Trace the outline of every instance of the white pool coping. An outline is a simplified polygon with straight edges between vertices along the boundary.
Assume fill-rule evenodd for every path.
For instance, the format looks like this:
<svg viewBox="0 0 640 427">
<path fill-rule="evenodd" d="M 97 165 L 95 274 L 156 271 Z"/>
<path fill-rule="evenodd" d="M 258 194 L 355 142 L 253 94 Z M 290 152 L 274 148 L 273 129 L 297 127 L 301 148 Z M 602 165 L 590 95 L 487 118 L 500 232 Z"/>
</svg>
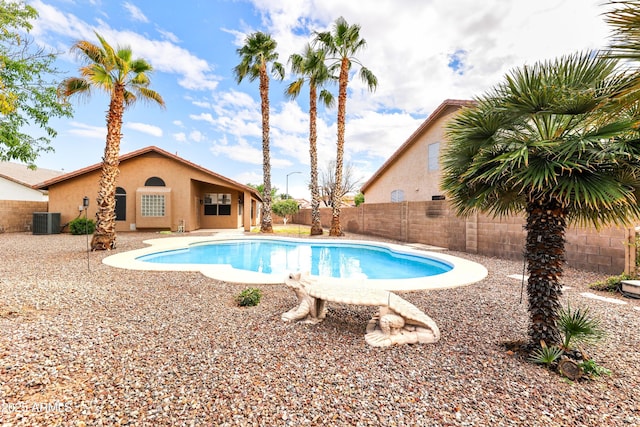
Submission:
<svg viewBox="0 0 640 427">
<path fill-rule="evenodd" d="M 357 244 L 387 248 L 398 253 L 426 257 L 444 262 L 453 266 L 453 270 L 437 275 L 406 279 L 345 279 L 326 277 L 319 279 L 324 283 L 345 285 L 392 291 L 436 290 L 463 286 L 478 282 L 486 277 L 488 272 L 484 266 L 468 260 L 437 252 L 417 250 L 407 246 L 373 241 L 337 239 L 313 239 L 264 236 L 222 235 L 218 236 L 192 236 L 170 237 L 147 240 L 143 242 L 151 246 L 112 255 L 103 260 L 104 264 L 117 268 L 152 271 L 198 271 L 208 277 L 225 282 L 249 284 L 284 284 L 285 274 L 268 274 L 236 269 L 227 264 L 168 264 L 138 261 L 138 257 L 158 252 L 186 248 L 191 245 L 206 242 L 217 242 L 237 240 L 272 240 L 318 244 L 325 243 Z"/>
</svg>

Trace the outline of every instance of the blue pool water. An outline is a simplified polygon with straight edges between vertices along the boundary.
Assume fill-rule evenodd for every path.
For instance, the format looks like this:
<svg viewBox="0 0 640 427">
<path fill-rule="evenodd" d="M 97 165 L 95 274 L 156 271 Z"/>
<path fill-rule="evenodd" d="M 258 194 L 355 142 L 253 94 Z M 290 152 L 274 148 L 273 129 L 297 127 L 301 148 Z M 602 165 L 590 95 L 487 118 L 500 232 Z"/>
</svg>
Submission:
<svg viewBox="0 0 640 427">
<path fill-rule="evenodd" d="M 452 265 L 436 259 L 397 252 L 383 247 L 368 244 L 346 243 L 310 243 L 254 239 L 256 240 L 239 240 L 220 242 L 211 242 L 189 246 L 188 248 L 155 253 L 138 257 L 138 261 L 173 264 L 228 264 L 237 269 L 246 270 L 268 274 L 285 274 L 296 271 L 309 271 L 312 275 L 354 279 L 404 279 L 436 275 L 452 270 Z"/>
</svg>

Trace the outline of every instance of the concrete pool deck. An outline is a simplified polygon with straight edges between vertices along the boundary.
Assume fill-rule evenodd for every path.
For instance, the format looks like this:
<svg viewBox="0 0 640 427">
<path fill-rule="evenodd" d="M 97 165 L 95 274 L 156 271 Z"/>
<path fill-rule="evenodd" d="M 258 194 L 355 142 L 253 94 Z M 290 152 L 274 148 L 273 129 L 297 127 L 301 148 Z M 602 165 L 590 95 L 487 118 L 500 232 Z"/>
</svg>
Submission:
<svg viewBox="0 0 640 427">
<path fill-rule="evenodd" d="M 393 291 L 431 290 L 452 288 L 472 284 L 485 278 L 488 273 L 486 268 L 478 263 L 438 252 L 418 250 L 408 245 L 402 245 L 383 242 L 364 240 L 299 238 L 257 235 L 247 235 L 234 229 L 207 235 L 167 237 L 143 241 L 148 247 L 112 255 L 104 259 L 103 263 L 112 267 L 135 270 L 162 271 L 198 271 L 207 277 L 230 283 L 261 284 L 283 284 L 286 275 L 261 273 L 233 268 L 227 264 L 165 264 L 140 261 L 139 257 L 159 252 L 185 248 L 195 244 L 221 242 L 235 240 L 276 240 L 292 242 L 319 243 L 348 243 L 379 246 L 399 253 L 429 258 L 441 261 L 453 266 L 452 270 L 438 275 L 407 279 L 344 279 L 328 277 L 322 277 L 322 283 L 354 286 Z"/>
</svg>

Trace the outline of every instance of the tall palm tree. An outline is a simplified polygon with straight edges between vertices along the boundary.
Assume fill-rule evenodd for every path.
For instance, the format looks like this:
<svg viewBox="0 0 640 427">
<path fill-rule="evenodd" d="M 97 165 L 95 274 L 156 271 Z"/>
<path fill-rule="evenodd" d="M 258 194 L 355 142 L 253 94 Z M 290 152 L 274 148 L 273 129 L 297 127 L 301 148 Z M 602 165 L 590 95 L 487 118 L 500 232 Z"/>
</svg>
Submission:
<svg viewBox="0 0 640 427">
<path fill-rule="evenodd" d="M 338 187 L 342 181 L 345 134 L 347 89 L 351 67 L 355 64 L 360 66 L 359 75 L 370 91 L 374 91 L 377 86 L 377 78 L 371 71 L 362 65 L 355 55 L 366 46 L 366 40 L 360 37 L 360 26 L 356 24 L 350 26 L 343 17 L 339 17 L 334 23 L 331 31 L 317 33 L 314 42 L 319 45 L 321 49 L 325 51 L 329 61 L 333 61 L 328 65 L 331 72 L 339 70 L 339 88 L 337 122 L 337 143 L 336 166 L 336 177 L 335 182 Z M 340 236 L 344 235 L 340 222 L 340 214 L 341 200 L 338 199 L 339 191 L 333 191 L 334 199 L 332 203 L 332 219 L 330 231 L 330 236 Z"/>
<path fill-rule="evenodd" d="M 568 223 L 603 225 L 610 223 L 622 224 L 632 218 L 640 218 L 640 146 L 637 132 L 630 127 L 635 118 L 619 112 L 611 114 L 606 106 L 619 87 L 628 83 L 633 76 L 616 72 L 616 60 L 587 53 L 570 55 L 514 70 L 506 76 L 505 81 L 478 99 L 476 106 L 463 109 L 447 126 L 448 146 L 442 151 L 443 176 L 442 187 L 459 214 L 464 215 L 479 211 L 501 216 L 524 212 L 526 216 L 526 258 L 528 265 L 529 345 L 534 346 L 544 340 L 548 345 L 560 343 L 558 320 L 561 291 L 560 279 L 565 259 L 564 235 Z"/>
<path fill-rule="evenodd" d="M 325 62 L 325 51 L 314 49 L 308 43 L 302 54 L 292 54 L 289 59 L 292 71 L 301 76 L 287 87 L 286 95 L 292 98 L 297 98 L 305 81 L 308 81 L 309 89 L 309 135 L 310 157 L 310 185 L 312 200 L 312 209 L 311 213 L 312 221 L 310 235 L 323 235 L 320 213 L 320 194 L 318 183 L 317 138 L 316 120 L 317 116 L 317 98 L 327 107 L 332 107 L 335 103 L 333 93 L 323 88 L 326 84 L 335 80 L 330 74 Z M 318 95 L 318 88 L 322 89 Z"/>
<path fill-rule="evenodd" d="M 271 180 L 269 128 L 269 75 L 267 67 L 271 62 L 271 73 L 276 79 L 283 80 L 285 73 L 283 65 L 277 61 L 279 55 L 276 51 L 277 43 L 271 36 L 262 32 L 256 32 L 246 36 L 245 45 L 236 50 L 242 61 L 233 70 L 238 84 L 247 76 L 251 82 L 259 78 L 259 89 L 261 101 L 262 129 L 263 173 L 264 186 L 261 228 L 261 233 L 272 233 L 272 214 Z"/>
<path fill-rule="evenodd" d="M 94 88 L 105 92 L 111 97 L 106 119 L 107 125 L 107 134 L 97 201 L 97 222 L 91 245 L 92 250 L 103 250 L 112 249 L 116 247 L 115 214 L 115 203 L 116 181 L 119 171 L 119 158 L 122 122 L 124 110 L 138 101 L 152 102 L 164 107 L 164 101 L 160 94 L 149 88 L 150 81 L 149 76 L 153 69 L 145 59 L 134 58 L 130 46 L 114 48 L 99 34 L 95 33 L 99 41 L 100 45 L 84 40 L 76 42 L 71 48 L 86 65 L 80 67 L 80 77 L 71 77 L 62 81 L 58 87 L 58 92 L 61 97 L 67 98 L 71 96 L 89 96 Z"/>
</svg>

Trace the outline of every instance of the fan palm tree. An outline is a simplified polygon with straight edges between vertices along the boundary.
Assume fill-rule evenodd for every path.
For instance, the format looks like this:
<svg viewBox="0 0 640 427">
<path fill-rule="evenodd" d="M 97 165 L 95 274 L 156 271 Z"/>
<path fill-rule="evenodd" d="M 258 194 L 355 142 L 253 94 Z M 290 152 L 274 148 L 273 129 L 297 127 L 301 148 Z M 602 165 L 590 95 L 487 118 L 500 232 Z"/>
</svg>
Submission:
<svg viewBox="0 0 640 427">
<path fill-rule="evenodd" d="M 290 56 L 289 60 L 293 72 L 301 76 L 287 87 L 286 95 L 292 98 L 297 98 L 305 81 L 308 81 L 309 89 L 309 135 L 310 157 L 310 185 L 312 200 L 312 208 L 311 213 L 312 221 L 310 235 L 323 235 L 320 214 L 320 194 L 318 186 L 317 136 L 316 124 L 317 114 L 317 102 L 318 98 L 326 107 L 332 107 L 335 103 L 333 93 L 323 88 L 326 84 L 335 80 L 330 74 L 325 63 L 325 53 L 321 50 L 315 50 L 308 44 L 302 54 L 294 54 Z M 322 89 L 318 95 L 318 88 Z"/>
<path fill-rule="evenodd" d="M 154 102 L 164 107 L 164 101 L 160 94 L 149 88 L 150 81 L 149 76 L 153 69 L 145 59 L 133 58 L 131 47 L 119 47 L 115 50 L 100 34 L 96 33 L 100 45 L 84 40 L 76 42 L 71 49 L 86 64 L 79 69 L 81 77 L 71 77 L 64 80 L 58 85 L 58 94 L 65 99 L 71 96 L 89 96 L 94 88 L 105 92 L 111 97 L 106 119 L 107 125 L 107 134 L 97 201 L 97 218 L 95 231 L 91 244 L 92 250 L 101 250 L 112 249 L 116 247 L 115 217 L 115 203 L 116 181 L 119 171 L 119 158 L 122 122 L 124 110 L 138 101 Z"/>
<path fill-rule="evenodd" d="M 611 223 L 620 224 L 640 216 L 638 197 L 640 189 L 640 146 L 637 132 L 630 127 L 636 118 L 619 111 L 612 113 L 605 107 L 613 95 L 634 77 L 616 71 L 616 60 L 587 53 L 570 55 L 514 70 L 507 75 L 504 82 L 476 100 L 477 105 L 462 110 L 447 126 L 448 146 L 442 151 L 443 176 L 442 187 L 459 214 L 464 215 L 479 211 L 501 216 L 524 212 L 526 216 L 526 258 L 528 265 L 528 300 L 530 345 L 534 346 L 542 340 L 549 345 L 561 343 L 558 322 L 561 291 L 560 279 L 565 259 L 565 231 L 568 223 L 602 225 Z"/>
<path fill-rule="evenodd" d="M 608 3 L 614 7 L 606 13 L 605 21 L 613 28 L 610 46 L 611 52 L 606 53 L 612 57 L 630 60 L 635 63 L 636 69 L 640 60 L 640 0 L 615 0 Z M 620 94 L 625 103 L 634 102 L 640 98 L 640 73 L 636 73 L 635 77 L 628 86 L 622 89 Z"/>
<path fill-rule="evenodd" d="M 359 75 L 370 91 L 374 91 L 377 86 L 377 78 L 371 71 L 362 65 L 355 55 L 366 46 L 366 40 L 360 37 L 360 26 L 356 24 L 350 26 L 342 16 L 335 20 L 332 31 L 316 33 L 314 41 L 320 48 L 326 52 L 327 58 L 330 62 L 329 67 L 330 73 L 339 70 L 339 91 L 338 98 L 337 131 L 336 175 L 335 182 L 338 187 L 342 180 L 345 134 L 347 89 L 351 67 L 355 64 L 360 66 Z M 332 219 L 330 231 L 330 236 L 342 236 L 343 234 L 340 222 L 340 212 L 341 200 L 338 199 L 339 191 L 333 191 L 334 199 L 332 203 Z"/>
<path fill-rule="evenodd" d="M 606 12 L 605 19 L 608 24 L 613 27 L 612 37 L 610 47 L 616 52 L 618 57 L 640 61 L 640 0 L 613 0 L 608 3 L 613 8 Z"/>
<path fill-rule="evenodd" d="M 256 32 L 246 36 L 245 45 L 236 50 L 242 61 L 233 69 L 238 85 L 247 76 L 251 82 L 259 78 L 259 90 L 261 101 L 262 127 L 263 175 L 264 186 L 261 228 L 261 233 L 272 233 L 272 214 L 271 180 L 269 128 L 269 75 L 267 67 L 271 62 L 271 73 L 276 79 L 283 80 L 285 73 L 283 65 L 277 61 L 279 55 L 276 51 L 277 43 L 271 36 L 262 32 Z"/>
</svg>

